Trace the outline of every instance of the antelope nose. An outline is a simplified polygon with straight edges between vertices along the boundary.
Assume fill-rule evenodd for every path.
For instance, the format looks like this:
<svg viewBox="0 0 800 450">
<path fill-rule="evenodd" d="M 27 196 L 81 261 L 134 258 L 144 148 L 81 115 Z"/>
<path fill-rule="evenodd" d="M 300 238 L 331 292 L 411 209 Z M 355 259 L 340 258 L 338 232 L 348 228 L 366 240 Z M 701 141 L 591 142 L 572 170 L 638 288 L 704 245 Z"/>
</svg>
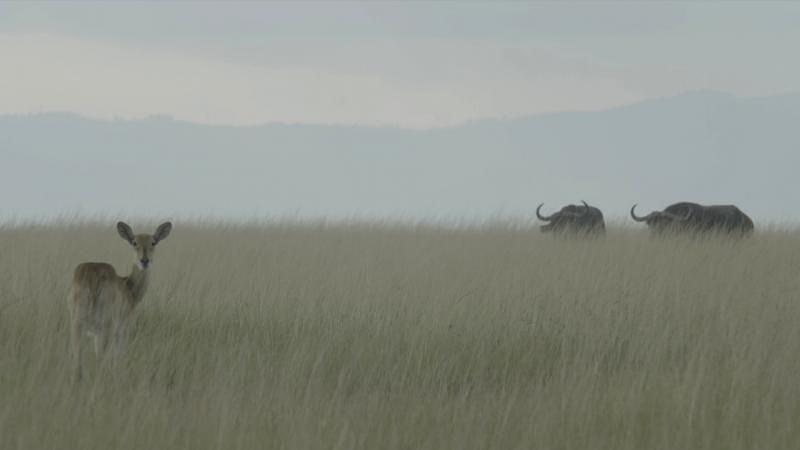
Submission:
<svg viewBox="0 0 800 450">
<path fill-rule="evenodd" d="M 141 264 L 143 268 L 147 268 L 149 266 L 150 262 L 151 261 L 147 258 L 144 258 L 140 260 Z"/>
</svg>

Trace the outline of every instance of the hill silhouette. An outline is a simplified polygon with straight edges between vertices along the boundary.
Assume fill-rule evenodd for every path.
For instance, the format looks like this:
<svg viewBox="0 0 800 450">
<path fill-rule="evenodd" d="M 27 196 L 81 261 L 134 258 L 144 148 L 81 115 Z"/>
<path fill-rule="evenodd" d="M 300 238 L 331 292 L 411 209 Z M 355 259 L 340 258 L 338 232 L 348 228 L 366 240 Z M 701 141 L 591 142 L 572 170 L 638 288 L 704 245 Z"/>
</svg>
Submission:
<svg viewBox="0 0 800 450">
<path fill-rule="evenodd" d="M 759 220 L 800 220 L 800 210 L 793 207 L 800 183 L 796 172 L 800 162 L 800 94 L 790 94 L 746 99 L 715 91 L 696 91 L 673 97 L 649 100 L 623 107 L 598 112 L 569 112 L 499 120 L 476 121 L 455 127 L 420 131 L 383 127 L 269 124 L 251 127 L 197 125 L 157 115 L 143 120 L 98 121 L 63 112 L 0 117 L 0 184 L 5 195 L 0 217 L 43 217 L 63 213 L 114 213 L 172 217 L 190 215 L 244 218 L 265 216 L 342 217 L 400 217 L 413 219 L 478 218 L 500 215 L 529 216 L 540 201 L 553 208 L 583 199 L 602 208 L 609 217 L 620 217 L 636 201 L 643 212 L 675 201 L 690 200 L 705 203 L 735 203 Z"/>
</svg>

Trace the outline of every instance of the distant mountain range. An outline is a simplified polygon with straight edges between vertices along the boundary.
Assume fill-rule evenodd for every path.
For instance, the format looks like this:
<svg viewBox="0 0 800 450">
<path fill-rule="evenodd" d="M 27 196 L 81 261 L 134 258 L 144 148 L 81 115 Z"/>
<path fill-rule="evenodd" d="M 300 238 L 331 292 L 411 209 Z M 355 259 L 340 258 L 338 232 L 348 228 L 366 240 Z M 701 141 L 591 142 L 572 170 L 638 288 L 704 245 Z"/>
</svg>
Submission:
<svg viewBox="0 0 800 450">
<path fill-rule="evenodd" d="M 529 217 L 539 202 L 546 202 L 546 211 L 583 199 L 602 208 L 608 217 L 623 217 L 632 203 L 639 203 L 642 213 L 675 201 L 692 200 L 704 203 L 737 203 L 757 221 L 800 220 L 800 207 L 796 207 L 800 181 L 800 93 L 748 99 L 713 91 L 696 91 L 673 97 L 650 100 L 600 112 L 568 112 L 502 120 L 476 121 L 456 127 L 423 131 L 378 127 L 270 124 L 252 127 L 198 125 L 160 117 L 137 120 L 99 121 L 64 113 L 0 117 L 0 219 L 42 217 L 60 214 L 141 215 L 157 217 L 204 216 L 245 218 L 269 216 L 330 217 L 400 217 L 412 219 L 473 219 L 507 215 Z"/>
</svg>

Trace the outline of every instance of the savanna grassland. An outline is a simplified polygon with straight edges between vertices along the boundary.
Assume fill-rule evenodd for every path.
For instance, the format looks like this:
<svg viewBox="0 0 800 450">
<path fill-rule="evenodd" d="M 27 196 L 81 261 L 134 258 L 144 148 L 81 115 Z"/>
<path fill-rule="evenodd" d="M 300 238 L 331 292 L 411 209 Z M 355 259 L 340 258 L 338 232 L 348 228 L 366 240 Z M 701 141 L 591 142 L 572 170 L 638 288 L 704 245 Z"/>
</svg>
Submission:
<svg viewBox="0 0 800 450">
<path fill-rule="evenodd" d="M 800 447 L 800 233 L 760 230 L 751 240 L 648 239 L 645 233 L 616 228 L 604 240 L 557 241 L 534 230 L 500 225 L 454 229 L 384 224 L 227 226 L 179 223 L 157 250 L 150 289 L 137 310 L 135 333 L 123 360 L 115 367 L 86 354 L 84 381 L 71 383 L 66 295 L 74 265 L 86 261 L 107 261 L 126 274 L 133 254 L 109 224 L 6 225 L 0 229 L 0 449 L 784 449 Z M 153 231 L 131 221 L 137 232 Z"/>
</svg>

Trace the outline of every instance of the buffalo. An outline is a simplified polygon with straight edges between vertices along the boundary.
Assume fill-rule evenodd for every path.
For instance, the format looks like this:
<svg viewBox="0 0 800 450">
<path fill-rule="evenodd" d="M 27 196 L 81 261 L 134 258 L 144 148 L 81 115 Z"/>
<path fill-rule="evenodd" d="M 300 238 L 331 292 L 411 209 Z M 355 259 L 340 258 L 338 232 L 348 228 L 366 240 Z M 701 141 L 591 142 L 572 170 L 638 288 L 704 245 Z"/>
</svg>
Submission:
<svg viewBox="0 0 800 450">
<path fill-rule="evenodd" d="M 680 202 L 669 206 L 662 211 L 655 211 L 645 216 L 640 217 L 635 214 L 636 203 L 631 207 L 630 214 L 636 222 L 645 222 L 653 234 L 657 235 L 670 232 L 709 233 L 719 233 L 733 235 L 751 235 L 754 229 L 753 221 L 735 205 L 716 205 L 706 206 L 688 202 Z"/>
<path fill-rule="evenodd" d="M 551 232 L 561 234 L 570 234 L 601 235 L 605 233 L 605 224 L 603 214 L 598 208 L 590 206 L 582 200 L 583 206 L 571 204 L 563 207 L 560 211 L 554 213 L 549 216 L 542 216 L 540 212 L 543 203 L 538 206 L 536 210 L 537 219 L 548 223 L 540 227 L 541 232 Z"/>
</svg>

